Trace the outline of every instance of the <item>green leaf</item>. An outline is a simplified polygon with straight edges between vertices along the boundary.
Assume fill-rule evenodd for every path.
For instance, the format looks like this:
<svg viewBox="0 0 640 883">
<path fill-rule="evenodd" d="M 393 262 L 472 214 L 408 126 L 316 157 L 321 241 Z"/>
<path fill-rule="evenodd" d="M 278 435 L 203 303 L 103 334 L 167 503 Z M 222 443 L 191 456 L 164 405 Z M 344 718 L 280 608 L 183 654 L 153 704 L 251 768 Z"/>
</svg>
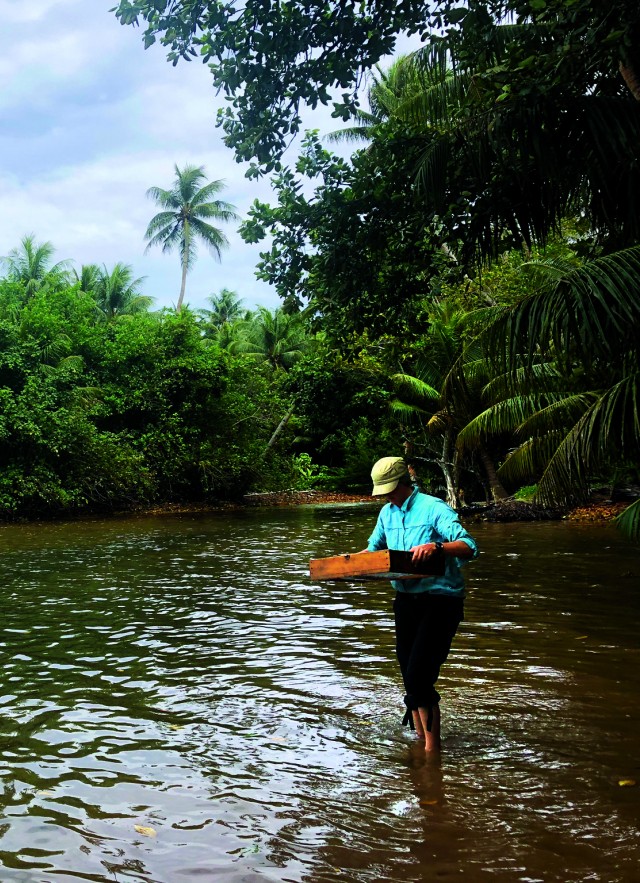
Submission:
<svg viewBox="0 0 640 883">
<path fill-rule="evenodd" d="M 451 24 L 457 24 L 461 23 L 470 11 L 465 7 L 455 7 L 446 12 L 446 17 L 447 21 Z"/>
</svg>

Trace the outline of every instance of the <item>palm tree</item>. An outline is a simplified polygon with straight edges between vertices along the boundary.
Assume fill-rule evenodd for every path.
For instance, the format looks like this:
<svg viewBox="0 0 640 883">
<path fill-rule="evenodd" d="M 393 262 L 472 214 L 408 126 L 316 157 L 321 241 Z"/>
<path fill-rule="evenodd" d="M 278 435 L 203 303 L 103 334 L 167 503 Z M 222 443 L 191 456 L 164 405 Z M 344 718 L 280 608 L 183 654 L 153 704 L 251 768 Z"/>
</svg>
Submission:
<svg viewBox="0 0 640 883">
<path fill-rule="evenodd" d="M 207 298 L 207 302 L 211 305 L 211 310 L 200 310 L 201 314 L 206 317 L 210 325 L 217 329 L 226 324 L 229 324 L 237 320 L 241 317 L 243 310 L 243 301 L 236 293 L 224 287 L 217 295 L 212 295 Z"/>
<path fill-rule="evenodd" d="M 540 264 L 550 280 L 510 308 L 497 310 L 481 336 L 503 375 L 486 388 L 491 405 L 464 428 L 459 437 L 461 445 L 471 446 L 495 433 L 515 432 L 520 442 L 498 472 L 507 479 L 538 481 L 537 499 L 546 504 L 575 502 L 588 493 L 589 479 L 600 469 L 637 466 L 640 432 L 640 245 L 577 267 L 547 261 Z M 635 502 L 619 518 L 620 525 L 630 535 L 640 539 L 640 501 Z"/>
<path fill-rule="evenodd" d="M 73 277 L 80 291 L 85 292 L 94 292 L 102 271 L 98 265 L 94 264 L 81 265 L 80 272 L 73 270 Z"/>
<path fill-rule="evenodd" d="M 422 77 L 411 56 L 401 56 L 385 71 L 377 64 L 371 76 L 372 81 L 367 94 L 369 112 L 359 108 L 354 113 L 356 125 L 329 133 L 326 137 L 328 141 L 335 143 L 347 141 L 369 141 L 384 124 L 397 117 L 398 112 L 402 110 L 408 102 L 422 93 L 424 86 Z M 406 120 L 406 114 L 402 113 L 402 119 Z"/>
<path fill-rule="evenodd" d="M 275 373 L 282 374 L 294 366 L 311 347 L 311 341 L 306 332 L 301 313 L 289 314 L 278 308 L 272 312 L 262 305 L 239 325 L 239 337 L 234 344 L 234 351 L 247 353 L 258 362 L 268 365 Z M 296 404 L 295 398 L 275 429 L 264 451 L 265 456 L 275 444 L 293 415 Z"/>
<path fill-rule="evenodd" d="M 132 267 L 118 262 L 110 272 L 104 267 L 98 272 L 94 287 L 94 291 L 98 310 L 105 319 L 112 319 L 118 316 L 134 314 L 147 311 L 153 302 L 153 298 L 140 293 L 139 288 L 143 281 L 143 277 L 134 279 Z"/>
<path fill-rule="evenodd" d="M 251 355 L 259 362 L 267 363 L 275 370 L 289 370 L 310 348 L 310 341 L 303 324 L 301 314 L 289 314 L 278 308 L 272 312 L 261 305 L 243 325 L 241 341 L 237 350 Z"/>
<path fill-rule="evenodd" d="M 55 249 L 51 242 L 36 243 L 34 234 L 30 234 L 23 237 L 19 247 L 12 249 L 8 256 L 2 259 L 7 267 L 9 280 L 23 285 L 26 295 L 30 297 L 46 284 L 60 284 L 64 281 L 66 272 L 70 261 L 64 260 L 52 266 L 51 262 Z"/>
<path fill-rule="evenodd" d="M 156 245 L 161 245 L 164 252 L 179 248 L 182 272 L 181 287 L 176 307 L 177 312 L 181 311 L 186 285 L 186 276 L 196 259 L 198 239 L 220 260 L 222 249 L 228 246 L 228 242 L 221 230 L 207 222 L 211 220 L 226 222 L 238 219 L 233 205 L 213 197 L 223 189 L 224 183 L 218 179 L 202 185 L 206 180 L 204 168 L 187 165 L 181 170 L 176 164 L 175 168 L 176 178 L 170 191 L 155 186 L 148 189 L 147 196 L 154 200 L 163 210 L 152 218 L 145 233 L 145 237 L 148 241 L 147 250 Z"/>
<path fill-rule="evenodd" d="M 480 393 L 481 385 L 480 380 L 488 367 L 487 361 L 477 357 L 472 361 L 461 359 L 464 345 L 465 314 L 445 303 L 436 303 L 431 306 L 430 327 L 424 341 L 425 356 L 417 363 L 412 374 L 403 373 L 392 376 L 397 397 L 390 405 L 402 423 L 418 425 L 424 433 L 423 445 L 432 451 L 434 440 L 439 442 L 440 450 L 432 459 L 441 468 L 445 482 L 447 502 L 454 508 L 458 508 L 460 460 L 461 448 L 457 445 L 458 433 L 483 407 Z M 493 502 L 508 496 L 497 474 L 495 463 L 487 439 L 483 439 L 474 446 L 481 465 L 482 482 Z"/>
</svg>

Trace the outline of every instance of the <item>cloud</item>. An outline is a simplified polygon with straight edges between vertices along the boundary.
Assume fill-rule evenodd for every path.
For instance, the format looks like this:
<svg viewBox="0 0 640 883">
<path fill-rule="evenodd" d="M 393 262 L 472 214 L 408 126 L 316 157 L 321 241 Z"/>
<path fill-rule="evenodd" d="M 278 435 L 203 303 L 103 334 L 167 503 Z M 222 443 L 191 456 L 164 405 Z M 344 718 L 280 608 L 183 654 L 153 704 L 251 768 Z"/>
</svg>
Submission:
<svg viewBox="0 0 640 883">
<path fill-rule="evenodd" d="M 76 263 L 131 263 L 136 276 L 146 276 L 145 290 L 162 306 L 175 303 L 180 283 L 179 257 L 154 250 L 145 254 L 144 231 L 156 208 L 144 195 L 151 185 L 170 187 L 176 163 L 203 165 L 210 178 L 225 179 L 226 189 L 221 195 L 244 215 L 255 197 L 268 198 L 268 182 L 249 182 L 215 127 L 216 98 L 206 66 L 197 63 L 169 66 L 160 47 L 144 52 L 138 30 L 121 27 L 109 10 L 110 0 L 103 5 L 79 0 L 43 0 L 21 4 L 0 1 L 0 13 L 4 20 L 0 68 L 0 148 L 3 158 L 0 175 L 0 254 L 7 254 L 25 234 L 33 232 L 38 241 L 52 241 L 57 259 L 70 258 Z M 244 244 L 234 228 L 224 229 L 232 245 L 219 264 L 203 249 L 188 282 L 187 299 L 195 307 L 204 305 L 204 298 L 224 286 L 236 290 L 248 303 L 278 304 L 274 291 L 253 276 L 259 249 Z"/>
<path fill-rule="evenodd" d="M 146 276 L 145 291 L 163 305 L 175 303 L 181 282 L 178 255 L 163 255 L 159 249 L 145 253 L 143 234 L 156 208 L 144 195 L 151 185 L 170 187 L 176 164 L 203 165 L 209 177 L 226 181 L 222 197 L 236 206 L 243 217 L 254 200 L 273 201 L 268 180 L 248 181 L 215 126 L 216 110 L 226 102 L 215 93 L 207 66 L 197 61 L 168 65 L 162 46 L 143 49 L 140 29 L 121 26 L 110 10 L 114 0 L 28 0 L 0 0 L 0 15 L 3 21 L 0 67 L 0 255 L 8 253 L 25 234 L 33 232 L 39 241 L 51 241 L 57 249 L 57 259 L 72 258 L 78 266 L 83 263 L 130 264 L 136 277 Z M 224 229 L 231 244 L 219 264 L 203 249 L 189 278 L 186 299 L 195 307 L 202 306 L 206 297 L 224 287 L 236 290 L 248 305 L 258 303 L 273 307 L 279 302 L 273 290 L 254 276 L 260 248 L 243 243 L 234 227 Z M 339 127 L 326 106 L 304 114 L 308 127 L 328 131 Z"/>
<path fill-rule="evenodd" d="M 6 24 L 31 24 L 39 22 L 55 9 L 57 13 L 64 7 L 78 6 L 77 0 L 29 0 L 29 2 L 15 2 L 15 0 L 0 0 L 0 18 Z"/>
</svg>

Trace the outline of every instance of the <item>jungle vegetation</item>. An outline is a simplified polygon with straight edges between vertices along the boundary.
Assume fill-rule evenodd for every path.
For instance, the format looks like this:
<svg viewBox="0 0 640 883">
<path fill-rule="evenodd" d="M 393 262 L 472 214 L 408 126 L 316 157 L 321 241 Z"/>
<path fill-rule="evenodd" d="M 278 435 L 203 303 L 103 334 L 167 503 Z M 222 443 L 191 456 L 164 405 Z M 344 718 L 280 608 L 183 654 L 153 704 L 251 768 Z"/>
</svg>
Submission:
<svg viewBox="0 0 640 883">
<path fill-rule="evenodd" d="M 451 501 L 498 500 L 525 489 L 544 505 L 569 506 L 588 498 L 594 487 L 628 487 L 640 483 L 640 11 L 632 0 L 603 4 L 577 0 L 470 0 L 466 2 L 345 4 L 300 0 L 284 5 L 183 0 L 121 0 L 116 13 L 124 24 L 143 24 L 145 44 L 162 41 L 172 62 L 201 55 L 230 101 L 219 122 L 237 159 L 253 161 L 248 175 L 271 175 L 272 203 L 256 202 L 240 228 L 246 241 L 265 243 L 256 273 L 274 286 L 283 304 L 275 311 L 246 309 L 241 292 L 211 294 L 210 309 L 194 312 L 181 301 L 195 235 L 219 253 L 224 234 L 206 220 L 232 221 L 234 208 L 214 198 L 221 188 L 206 184 L 198 167 L 176 168 L 175 188 L 151 193 L 163 210 L 149 223 L 148 242 L 178 249 L 184 273 L 178 311 L 154 311 L 127 266 L 82 268 L 54 261 L 53 246 L 28 235 L 6 258 L 0 289 L 0 332 L 4 338 L 0 366 L 0 441 L 6 466 L 0 479 L 0 516 L 15 517 L 152 503 L 237 497 L 249 489 L 316 486 L 365 491 L 372 460 L 394 451 L 410 451 L 425 487 Z M 334 102 L 337 131 L 328 139 L 309 131 L 295 160 L 285 166 L 282 150 L 300 127 L 300 106 Z M 423 35 L 424 48 L 387 66 L 375 67 L 403 32 Z M 631 535 L 640 535 L 640 504 L 634 503 L 620 519 Z M 370 72 L 366 101 L 361 86 L 364 72 Z M 332 144 L 350 144 L 349 158 Z"/>
</svg>

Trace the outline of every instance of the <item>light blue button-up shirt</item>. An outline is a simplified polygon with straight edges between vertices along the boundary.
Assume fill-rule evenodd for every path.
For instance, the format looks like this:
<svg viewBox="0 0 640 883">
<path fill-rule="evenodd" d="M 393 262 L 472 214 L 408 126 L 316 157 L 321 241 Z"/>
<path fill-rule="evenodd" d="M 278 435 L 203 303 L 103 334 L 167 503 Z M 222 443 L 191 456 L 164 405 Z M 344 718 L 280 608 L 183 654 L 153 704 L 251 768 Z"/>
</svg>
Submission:
<svg viewBox="0 0 640 883">
<path fill-rule="evenodd" d="M 423 493 L 416 489 L 400 507 L 388 502 L 381 510 L 374 530 L 368 541 L 368 551 L 387 549 L 409 551 L 412 547 L 432 542 L 450 542 L 462 539 L 473 551 L 473 558 L 478 556 L 477 545 L 461 524 L 455 511 L 440 499 Z M 404 592 L 426 592 L 464 597 L 464 582 L 460 569 L 466 560 L 447 556 L 444 575 L 417 580 L 393 580 L 392 584 L 396 590 Z"/>
</svg>

